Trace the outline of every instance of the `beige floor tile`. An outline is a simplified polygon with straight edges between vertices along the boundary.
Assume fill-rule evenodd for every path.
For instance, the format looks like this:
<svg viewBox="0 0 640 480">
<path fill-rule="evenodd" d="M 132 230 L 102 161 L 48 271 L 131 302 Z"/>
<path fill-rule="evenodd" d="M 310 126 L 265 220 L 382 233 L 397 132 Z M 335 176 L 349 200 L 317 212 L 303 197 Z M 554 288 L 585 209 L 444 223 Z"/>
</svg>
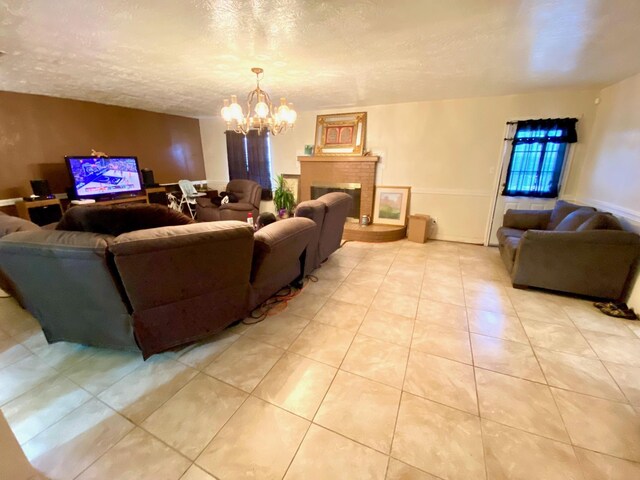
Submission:
<svg viewBox="0 0 640 480">
<path fill-rule="evenodd" d="M 604 315 L 592 305 L 586 305 L 577 307 L 572 306 L 568 307 L 563 307 L 565 311 L 577 327 L 581 330 L 585 330 L 626 337 L 635 337 L 632 331 L 628 328 L 623 320 L 618 319 Z"/>
<path fill-rule="evenodd" d="M 52 368 L 62 371 L 76 363 L 85 361 L 97 352 L 99 349 L 84 346 L 79 344 L 64 342 L 58 342 L 51 344 L 48 343 L 43 333 L 40 331 L 25 340 L 21 343 L 39 357 Z"/>
<path fill-rule="evenodd" d="M 359 256 L 343 255 L 331 255 L 327 261 L 322 265 L 325 266 L 338 267 L 348 269 L 353 269 L 363 258 Z"/>
<path fill-rule="evenodd" d="M 284 480 L 305 480 L 309 479 L 320 480 L 351 479 L 384 480 L 388 457 L 382 454 L 314 424 L 309 430 L 286 475 Z"/>
<path fill-rule="evenodd" d="M 599 333 L 588 331 L 582 332 L 592 348 L 601 360 L 606 361 L 633 366 L 640 367 L 640 339 Z"/>
<path fill-rule="evenodd" d="M 304 294 L 311 294 L 315 296 L 328 297 L 332 295 L 340 285 L 339 281 L 320 279 L 317 281 L 309 281 L 305 283 L 304 290 Z"/>
<path fill-rule="evenodd" d="M 225 330 L 211 337 L 183 348 L 174 352 L 176 360 L 193 368 L 202 369 L 212 362 L 216 358 L 238 339 L 239 335 Z"/>
<path fill-rule="evenodd" d="M 412 348 L 416 350 L 440 356 L 469 364 L 472 363 L 471 351 L 468 332 L 449 328 L 435 324 L 427 324 L 420 322 L 416 322 L 412 342 Z"/>
<path fill-rule="evenodd" d="M 330 259 L 328 262 L 322 265 L 318 268 L 313 273 L 318 279 L 323 280 L 330 280 L 336 282 L 340 282 L 347 278 L 353 269 L 353 267 L 346 267 L 332 264 Z"/>
<path fill-rule="evenodd" d="M 376 273 L 368 272 L 364 272 L 355 268 L 344 281 L 344 283 L 352 285 L 361 286 L 365 286 L 373 288 L 378 288 L 382 283 L 386 275 Z"/>
<path fill-rule="evenodd" d="M 561 418 L 549 388 L 544 385 L 476 368 L 476 376 L 477 388 L 481 417 L 552 439 L 568 443 L 569 438 L 566 432 Z"/>
<path fill-rule="evenodd" d="M 363 272 L 367 274 L 386 275 L 391 265 L 392 260 L 388 262 L 380 261 L 376 259 L 364 259 L 354 268 L 353 272 Z"/>
<path fill-rule="evenodd" d="M 439 302 L 461 306 L 465 306 L 464 292 L 461 286 L 456 286 L 441 284 L 429 284 L 425 285 L 424 280 L 423 282 L 420 296 L 423 298 Z"/>
<path fill-rule="evenodd" d="M 479 417 L 403 392 L 392 450 L 392 456 L 408 464 L 435 475 L 452 480 L 461 479 L 485 479 L 485 470 Z"/>
<path fill-rule="evenodd" d="M 180 479 L 181 480 L 216 480 L 215 478 L 196 465 L 194 463 Z"/>
<path fill-rule="evenodd" d="M 356 305 L 332 299 L 329 299 L 318 313 L 312 320 L 325 324 L 351 331 L 357 331 L 367 312 L 367 307 L 360 305 Z"/>
<path fill-rule="evenodd" d="M 335 368 L 299 355 L 287 352 L 276 364 L 253 392 L 257 396 L 284 409 L 310 420 L 313 418 L 325 395 L 337 371 Z"/>
<path fill-rule="evenodd" d="M 370 306 L 379 288 L 366 285 L 356 285 L 345 283 L 343 283 L 334 293 L 331 298 L 336 300 L 366 307 Z"/>
<path fill-rule="evenodd" d="M 474 372 L 472 366 L 414 350 L 412 350 L 409 359 L 403 390 L 422 397 L 477 415 L 478 411 Z"/>
<path fill-rule="evenodd" d="M 388 292 L 381 289 L 375 297 L 371 306 L 375 309 L 411 318 L 415 318 L 418 304 L 418 298 L 406 295 L 397 294 Z"/>
<path fill-rule="evenodd" d="M 408 348 L 386 342 L 363 335 L 357 334 L 341 366 L 342 370 L 348 371 L 399 389 L 402 388 L 409 350 Z"/>
<path fill-rule="evenodd" d="M 468 331 L 467 313 L 465 308 L 457 305 L 439 302 L 423 298 L 419 302 L 416 319 L 420 321 L 439 324 L 448 327 Z"/>
<path fill-rule="evenodd" d="M 176 452 L 141 429 L 137 428 L 128 434 L 96 462 L 79 476 L 77 480 L 99 480 L 109 478 L 123 480 L 178 480 L 189 467 L 190 461 Z"/>
<path fill-rule="evenodd" d="M 558 325 L 572 328 L 576 328 L 572 320 L 561 311 L 560 311 L 553 316 L 545 315 L 524 315 L 520 314 L 518 315 L 523 323 L 528 320 L 544 323 Z"/>
<path fill-rule="evenodd" d="M 278 479 L 282 478 L 305 434 L 310 422 L 254 397 L 250 397 L 220 431 L 196 461 L 197 465 L 218 478 L 229 478 Z"/>
<path fill-rule="evenodd" d="M 618 401 L 626 402 L 625 397 L 600 361 L 596 359 L 591 359 L 569 354 L 536 348 L 537 357 L 545 375 L 549 385 L 577 392 Z"/>
<path fill-rule="evenodd" d="M 474 334 L 470 334 L 471 340 L 474 364 L 479 367 L 497 372 L 506 374 L 542 383 L 547 383 L 533 351 L 531 347 L 527 344 Z"/>
<path fill-rule="evenodd" d="M 394 262 L 391 266 L 387 274 L 387 277 L 396 277 L 411 281 L 418 285 L 421 285 L 424 274 L 424 262 L 418 261 L 402 261 L 394 260 Z"/>
<path fill-rule="evenodd" d="M 108 405 L 137 424 L 141 422 L 185 385 L 192 378 L 197 374 L 196 370 L 162 356 L 153 356 L 142 365 L 107 389 L 100 394 L 99 398 Z"/>
<path fill-rule="evenodd" d="M 304 291 L 288 302 L 286 311 L 291 314 L 294 314 L 308 319 L 312 319 L 322 307 L 327 300 L 327 297 L 315 295 L 305 291 Z"/>
<path fill-rule="evenodd" d="M 607 362 L 603 362 L 605 366 L 630 403 L 634 405 L 640 406 L 640 367 L 635 367 Z"/>
<path fill-rule="evenodd" d="M 262 321 L 254 325 L 253 328 L 246 332 L 246 337 L 284 349 L 288 348 L 311 320 L 290 313 L 286 311 L 274 315 L 269 315 Z"/>
<path fill-rule="evenodd" d="M 473 309 L 467 309 L 469 325 L 469 330 L 474 333 L 506 340 L 528 344 L 528 338 L 518 317 L 497 312 L 493 312 Z"/>
<path fill-rule="evenodd" d="M 570 445 L 548 439 L 490 421 L 483 420 L 482 425 L 485 456 L 489 479 L 496 480 L 582 480 L 582 475 L 579 463 L 575 456 L 573 449 Z"/>
<path fill-rule="evenodd" d="M 193 461 L 202 451 L 226 422 L 236 411 L 247 397 L 246 393 L 201 373 L 197 376 L 144 421 L 142 425 L 145 429 Z"/>
<path fill-rule="evenodd" d="M 281 349 L 243 336 L 204 369 L 205 373 L 234 386 L 248 392 L 252 391 L 285 352 Z"/>
<path fill-rule="evenodd" d="M 98 400 L 94 399 L 84 404 L 44 431 L 23 445 L 23 451 L 34 467 L 51 479 L 73 479 L 84 470 L 134 428 L 134 425 Z"/>
<path fill-rule="evenodd" d="M 422 285 L 422 292 L 426 291 L 430 288 L 441 285 L 453 288 L 462 288 L 463 286 L 462 278 L 460 274 L 450 275 L 443 275 L 430 269 L 428 261 L 425 270 Z"/>
<path fill-rule="evenodd" d="M 390 458 L 386 476 L 386 480 L 438 480 L 438 478 L 399 461 L 393 458 Z"/>
<path fill-rule="evenodd" d="M 58 373 L 47 365 L 38 357 L 30 354 L 29 356 L 10 365 L 0 370 L 0 406 L 28 391 L 46 380 L 56 377 Z"/>
<path fill-rule="evenodd" d="M 588 357 L 597 358 L 597 357 L 583 336 L 577 328 L 569 326 L 565 326 L 525 319 L 522 322 L 532 345 L 555 351 Z"/>
<path fill-rule="evenodd" d="M 584 475 L 584 480 L 628 480 L 640 478 L 640 463 L 633 462 L 613 457 L 588 450 L 575 447 L 575 453 L 581 464 Z"/>
<path fill-rule="evenodd" d="M 349 347 L 354 336 L 352 332 L 316 322 L 311 322 L 305 329 L 291 346 L 289 350 L 293 352 L 333 366 L 338 367 L 342 361 Z"/>
<path fill-rule="evenodd" d="M 23 444 L 65 416 L 90 399 L 91 395 L 66 378 L 60 376 L 44 382 L 29 391 L 3 406 L 2 410 L 13 431 L 19 443 Z"/>
<path fill-rule="evenodd" d="M 339 371 L 332 384 L 314 419 L 314 422 L 347 437 L 384 453 L 388 453 L 390 449 L 401 391 L 343 371 Z M 375 418 L 375 422 L 370 421 Z"/>
<path fill-rule="evenodd" d="M 393 276 L 388 274 L 380 286 L 380 290 L 387 293 L 396 294 L 414 297 L 419 297 L 421 289 L 421 282 L 417 282 L 413 279 L 395 275 Z"/>
<path fill-rule="evenodd" d="M 0 329 L 11 337 L 30 330 L 36 329 L 40 329 L 40 325 L 37 321 L 28 311 L 21 308 L 14 298 L 9 297 L 7 298 L 0 298 Z"/>
<path fill-rule="evenodd" d="M 465 297 L 466 307 L 474 309 L 502 313 L 508 315 L 517 315 L 509 299 L 506 295 L 500 295 L 483 291 L 465 289 Z"/>
<path fill-rule="evenodd" d="M 373 309 L 369 309 L 361 326 L 358 333 L 399 345 L 408 347 L 411 343 L 414 323 L 413 319 L 394 314 Z"/>
<path fill-rule="evenodd" d="M 74 382 L 94 395 L 97 395 L 143 364 L 142 355 L 138 352 L 128 352 L 104 349 L 98 349 L 97 353 L 81 362 L 77 362 L 62 372 L 66 376 Z"/>
<path fill-rule="evenodd" d="M 14 339 L 8 338 L 0 339 L 0 369 L 17 362 L 31 355 L 31 352 L 25 347 Z"/>
<path fill-rule="evenodd" d="M 635 461 L 640 461 L 640 444 L 639 440 L 640 424 L 640 415 L 629 405 L 553 388 L 552 391 L 565 424 L 574 445 L 592 450 Z"/>
<path fill-rule="evenodd" d="M 566 320 L 567 316 L 560 306 L 546 297 L 536 292 L 531 292 L 514 290 L 509 297 L 517 313 L 520 318 L 548 318 L 555 319 L 559 318 L 562 320 L 556 320 L 550 323 L 557 323 L 560 321 Z"/>
</svg>

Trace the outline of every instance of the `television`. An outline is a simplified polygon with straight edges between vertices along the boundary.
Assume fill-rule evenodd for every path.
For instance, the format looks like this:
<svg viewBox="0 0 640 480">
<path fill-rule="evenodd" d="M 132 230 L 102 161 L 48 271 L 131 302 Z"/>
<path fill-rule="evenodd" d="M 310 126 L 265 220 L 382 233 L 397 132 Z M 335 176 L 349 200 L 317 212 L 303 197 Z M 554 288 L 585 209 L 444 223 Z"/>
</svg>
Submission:
<svg viewBox="0 0 640 480">
<path fill-rule="evenodd" d="M 81 156 L 66 156 L 65 160 L 73 183 L 73 190 L 78 199 L 106 197 L 112 197 L 124 194 L 133 194 L 141 192 L 142 188 L 138 166 L 137 157 L 131 156 L 103 157 Z"/>
</svg>

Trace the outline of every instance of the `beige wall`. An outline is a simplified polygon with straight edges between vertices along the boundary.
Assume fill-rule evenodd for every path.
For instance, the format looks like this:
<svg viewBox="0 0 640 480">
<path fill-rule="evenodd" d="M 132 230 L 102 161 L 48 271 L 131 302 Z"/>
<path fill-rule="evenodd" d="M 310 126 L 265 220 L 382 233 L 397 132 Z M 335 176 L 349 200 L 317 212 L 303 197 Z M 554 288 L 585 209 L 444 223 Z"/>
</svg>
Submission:
<svg viewBox="0 0 640 480">
<path fill-rule="evenodd" d="M 597 107 L 596 118 L 588 145 L 588 153 L 585 159 L 577 187 L 575 197 L 577 201 L 605 210 L 613 212 L 627 221 L 629 226 L 640 233 L 640 73 L 628 79 L 603 89 L 600 93 L 600 103 Z M 640 281 L 636 281 L 628 303 L 640 311 Z"/>
<path fill-rule="evenodd" d="M 577 117 L 580 141 L 576 146 L 572 171 L 564 194 L 574 196 L 576 184 L 574 180 L 584 157 L 584 142 L 588 138 L 594 118 L 596 90 L 574 90 L 570 91 L 553 91 L 534 94 L 385 105 L 337 110 L 300 113 L 294 131 L 274 138 L 272 142 L 273 173 L 300 173 L 296 156 L 304 154 L 304 144 L 314 144 L 315 119 L 317 114 L 344 111 L 368 111 L 367 149 L 381 157 L 376 184 L 412 187 L 411 213 L 425 213 L 437 218 L 437 238 L 448 240 L 478 243 L 483 243 L 496 181 L 496 171 L 500 165 L 506 121 L 531 118 Z M 220 118 L 207 118 L 200 121 L 207 180 L 213 184 L 226 183 L 227 174 L 224 124 Z"/>
</svg>

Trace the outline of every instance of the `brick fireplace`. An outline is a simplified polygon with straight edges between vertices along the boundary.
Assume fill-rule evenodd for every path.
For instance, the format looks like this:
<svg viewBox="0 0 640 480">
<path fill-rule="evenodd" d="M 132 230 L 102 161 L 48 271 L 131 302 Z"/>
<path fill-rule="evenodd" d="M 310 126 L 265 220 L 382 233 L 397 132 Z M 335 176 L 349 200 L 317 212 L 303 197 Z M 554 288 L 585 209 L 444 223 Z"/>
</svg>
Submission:
<svg viewBox="0 0 640 480">
<path fill-rule="evenodd" d="M 324 184 L 360 184 L 360 216 L 364 214 L 372 215 L 374 199 L 374 190 L 376 167 L 379 157 L 375 156 L 298 156 L 301 168 L 300 188 L 301 201 L 310 200 L 312 196 L 312 186 Z"/>
</svg>

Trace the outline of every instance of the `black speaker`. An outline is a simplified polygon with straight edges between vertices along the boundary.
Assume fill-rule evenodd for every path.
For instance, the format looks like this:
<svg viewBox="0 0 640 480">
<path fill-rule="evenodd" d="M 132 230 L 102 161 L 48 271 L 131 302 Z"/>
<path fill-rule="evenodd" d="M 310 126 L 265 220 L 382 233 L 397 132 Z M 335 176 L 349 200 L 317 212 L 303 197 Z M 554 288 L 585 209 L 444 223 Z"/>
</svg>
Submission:
<svg viewBox="0 0 640 480">
<path fill-rule="evenodd" d="M 51 191 L 47 180 L 41 179 L 35 179 L 30 181 L 31 187 L 34 195 L 41 197 L 46 198 L 51 196 Z"/>
<path fill-rule="evenodd" d="M 141 169 L 142 178 L 144 187 L 153 187 L 158 185 L 155 183 L 153 170 L 145 168 Z"/>
</svg>

